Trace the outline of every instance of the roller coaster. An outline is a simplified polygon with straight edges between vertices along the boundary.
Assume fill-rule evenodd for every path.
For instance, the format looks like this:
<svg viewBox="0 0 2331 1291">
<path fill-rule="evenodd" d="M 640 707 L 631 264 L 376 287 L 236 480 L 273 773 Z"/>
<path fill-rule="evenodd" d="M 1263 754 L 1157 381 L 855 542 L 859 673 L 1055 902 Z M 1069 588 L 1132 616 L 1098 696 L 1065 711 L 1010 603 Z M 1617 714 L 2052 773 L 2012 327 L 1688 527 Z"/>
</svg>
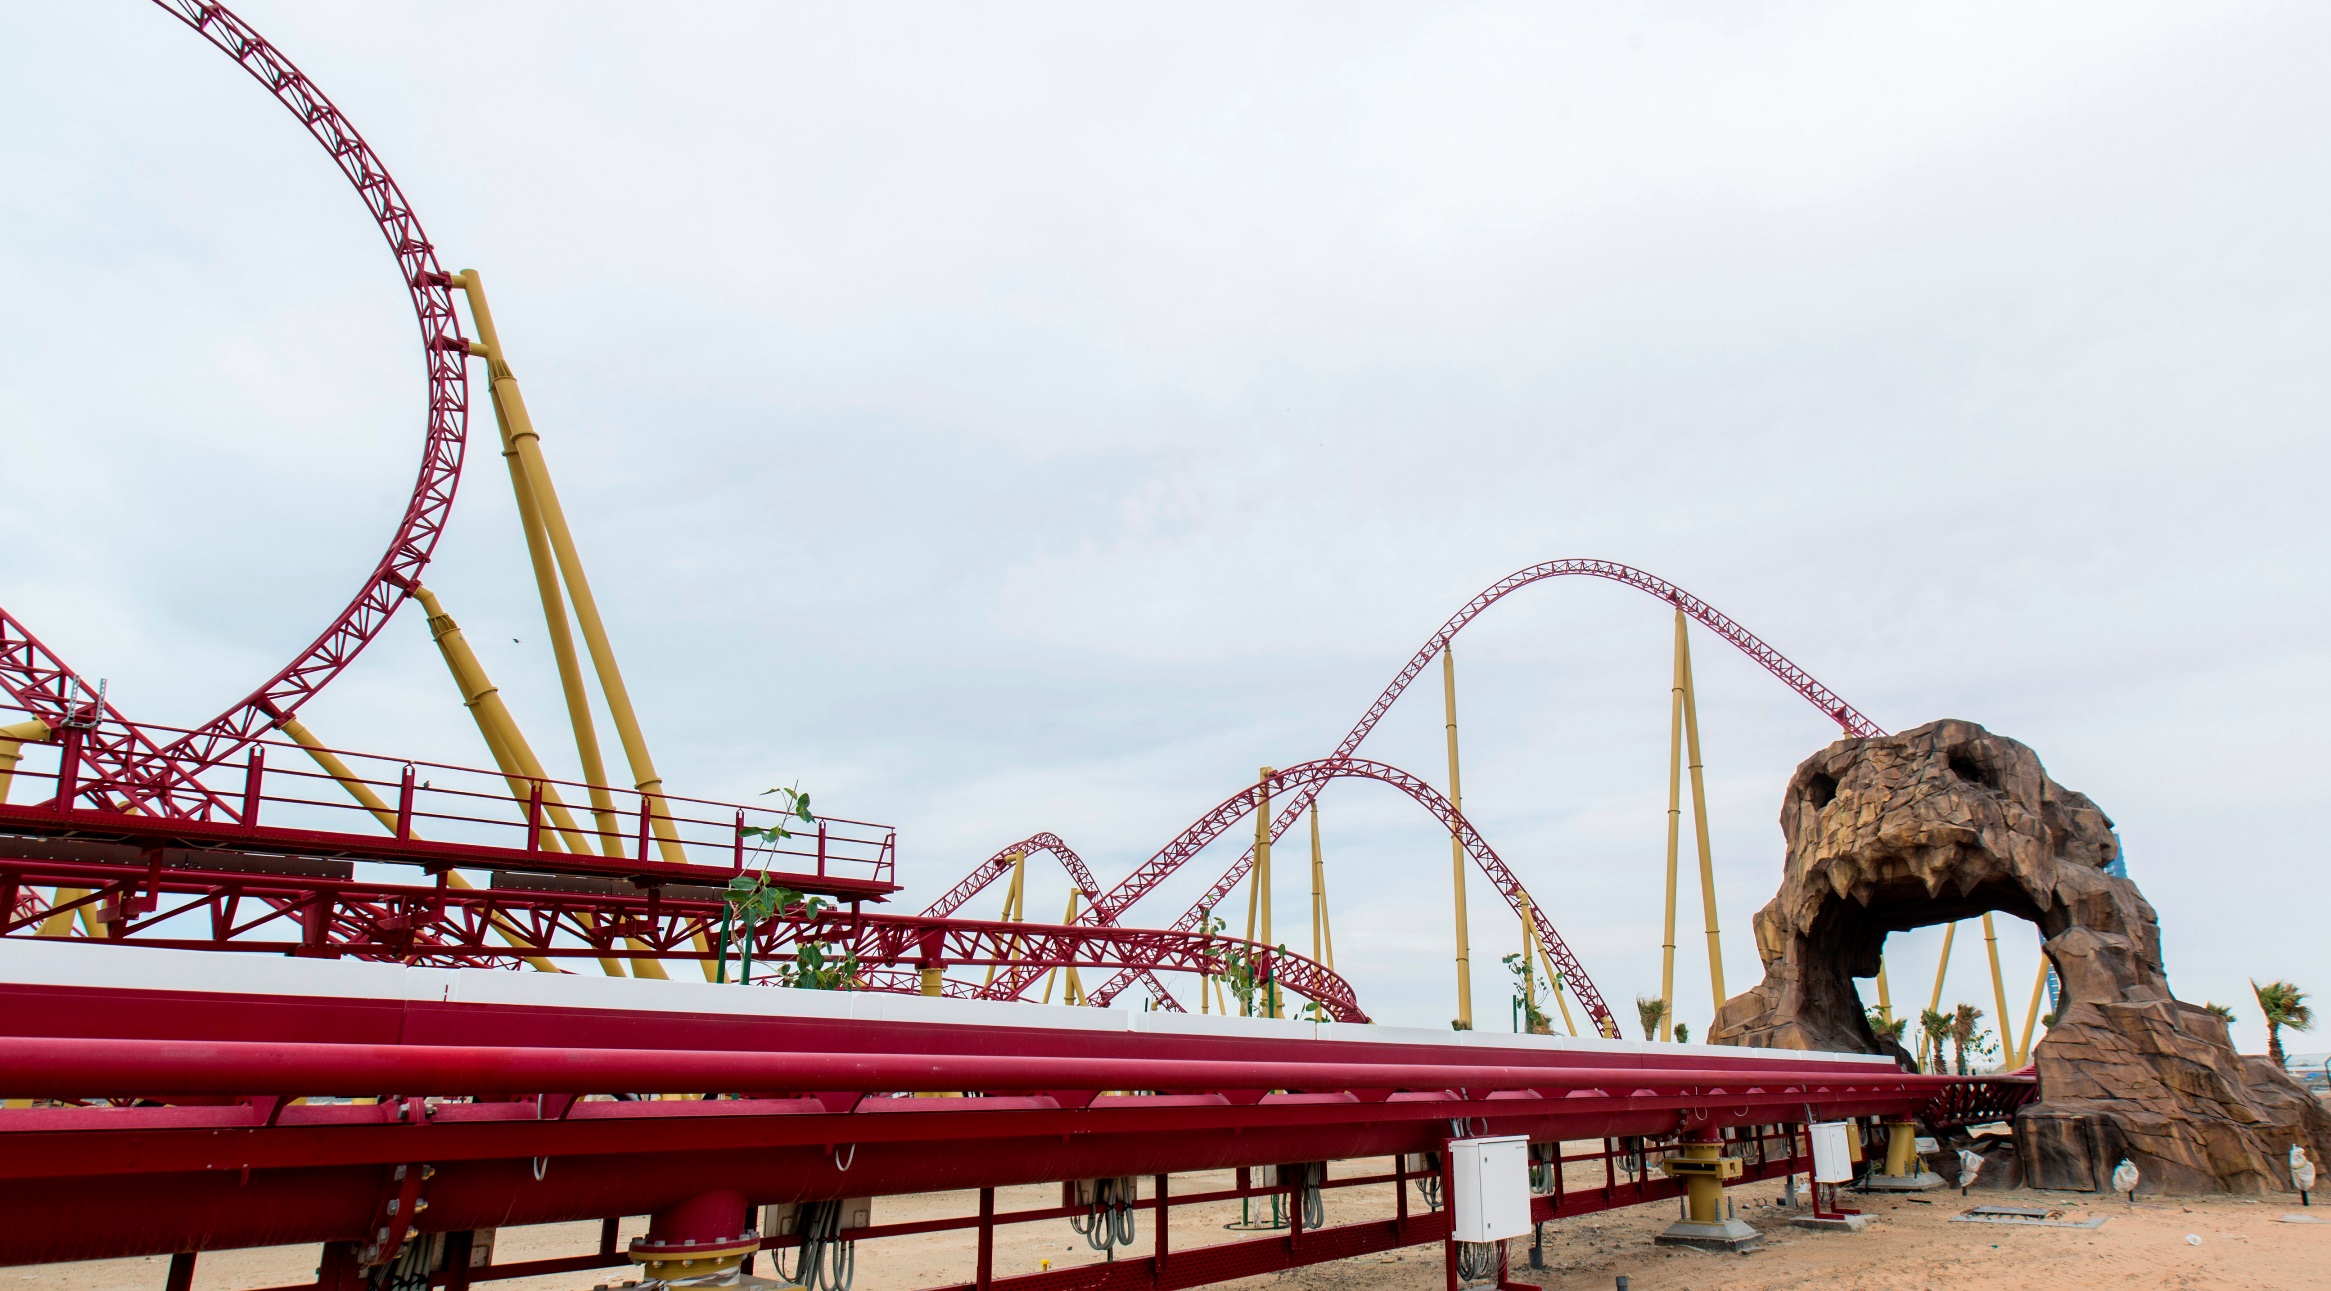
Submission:
<svg viewBox="0 0 2331 1291">
<path fill-rule="evenodd" d="M 0 608 L 0 865 L 0 1212 L 0 1263 L 170 1253 L 173 1291 L 185 1291 L 196 1251 L 278 1242 L 324 1243 L 319 1291 L 441 1285 L 642 1262 L 653 1281 L 733 1278 L 757 1250 L 811 1252 L 818 1235 L 758 1231 L 755 1207 L 954 1186 L 982 1189 L 983 1253 L 995 1224 L 1071 1214 L 995 1216 L 997 1185 L 1152 1176 L 1156 1250 L 1145 1259 L 998 1279 L 986 1254 L 968 1287 L 1186 1286 L 1431 1240 L 1459 1247 L 1449 1213 L 1409 1214 L 1411 1173 L 1447 1170 L 1445 1148 L 1475 1127 L 1553 1144 L 1554 1181 L 1530 1203 L 1538 1220 L 1693 1192 L 1688 1168 L 1653 1181 L 1643 1162 L 1721 1149 L 1752 1159 L 1741 1178 L 1800 1170 L 1801 1125 L 1822 1116 L 1956 1124 L 2013 1109 L 2029 1080 L 1918 1077 L 1877 1059 L 1632 1044 L 1547 912 L 1461 809 L 1452 711 L 1449 792 L 1358 750 L 1398 699 L 1483 611 L 1520 588 L 1563 576 L 1614 580 L 1740 649 L 1852 737 L 1882 729 L 1740 624 L 1676 585 L 1610 560 L 1552 560 L 1499 579 L 1438 628 L 1326 756 L 1260 772 L 1108 887 L 1061 838 L 1042 832 L 1000 848 L 916 916 L 871 911 L 899 893 L 896 831 L 808 806 L 722 803 L 671 793 L 658 773 L 476 270 L 448 271 L 390 172 L 328 96 L 245 22 L 217 4 L 155 0 L 274 95 L 340 168 L 387 241 L 414 310 L 427 382 L 420 468 L 385 551 L 341 612 L 283 668 L 212 720 L 184 729 L 136 720 Z M 1592 1036 L 1456 1036 L 1374 1027 L 1328 949 L 1295 954 L 1270 935 L 1269 851 L 1337 779 L 1369 779 L 1404 793 L 1450 834 L 1453 866 L 1478 868 L 1529 930 L 1555 999 L 1579 1004 Z M 424 576 L 452 505 L 467 446 L 472 359 L 481 360 L 575 737 L 580 779 L 551 776 Z M 477 768 L 354 751 L 322 741 L 298 714 L 416 601 L 493 763 Z M 1237 1167 L 1245 1197 L 1317 1185 L 1307 1166 L 1254 1183 L 1248 1169 L 1392 1155 L 1395 1191 L 1391 1221 L 1303 1234 L 1300 1203 L 1291 1236 L 1175 1255 L 1165 1239 L 1173 1172 Z M 475 1267 L 457 1253 L 496 1225 L 605 1219 L 603 1248 L 569 1260 Z M 1209 846 L 1251 820 L 1254 842 L 1167 927 L 1131 926 L 1133 907 Z M 1063 866 L 1077 896 L 1059 924 L 1027 919 L 1020 876 L 1039 854 Z M 1564 1162 L 1633 1160 L 1631 1180 L 1577 1192 L 1562 1182 Z M 1243 1017 L 1189 1017 L 1168 981 L 1194 982 L 1202 1014 L 1237 981 Z M 589 695 L 593 681 L 615 729 L 629 783 L 608 774 Z M 1007 918 L 962 918 L 969 901 L 1008 879 Z M 649 1236 L 618 1253 L 611 1216 L 653 1215 Z M 1038 983 L 1066 975 L 1073 1010 L 1026 1003 Z M 1236 934 L 1212 917 L 1247 882 L 1249 925 Z M 1146 1009 L 1110 1007 L 1139 987 Z"/>
</svg>

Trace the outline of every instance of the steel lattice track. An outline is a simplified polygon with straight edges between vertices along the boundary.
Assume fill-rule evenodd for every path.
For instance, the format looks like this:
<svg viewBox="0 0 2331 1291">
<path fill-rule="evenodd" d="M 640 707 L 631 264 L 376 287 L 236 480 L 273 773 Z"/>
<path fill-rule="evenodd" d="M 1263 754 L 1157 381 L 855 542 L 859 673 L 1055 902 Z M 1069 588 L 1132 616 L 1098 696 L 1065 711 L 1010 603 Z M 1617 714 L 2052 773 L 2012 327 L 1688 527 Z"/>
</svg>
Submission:
<svg viewBox="0 0 2331 1291">
<path fill-rule="evenodd" d="M 1886 732 L 1803 669 L 1731 618 L 1679 586 L 1640 569 L 1609 560 L 1570 558 L 1540 563 L 1512 573 L 1476 595 L 1423 644 L 1329 755 L 1329 760 L 1351 757 L 1409 686 L 1469 623 L 1506 595 L 1537 582 L 1564 576 L 1595 577 L 1634 587 L 1672 605 L 1738 649 L 1806 699 L 1850 736 L 1876 737 Z M 1178 838 L 1117 884 L 1081 918 L 1084 922 L 1111 923 L 1175 872 L 1197 850 L 1180 848 Z M 1215 909 L 1252 870 L 1253 855 L 1251 846 L 1169 926 L 1179 931 L 1195 928 L 1208 910 Z M 1323 782 L 1301 787 L 1275 814 L 1269 834 L 1276 843 L 1314 802 Z M 1121 972 L 1090 994 L 1096 1004 L 1108 1004 L 1140 978 Z M 1512 889 L 1499 888 L 1510 904 L 1526 894 L 1515 879 Z M 1532 910 L 1543 911 L 1543 905 L 1532 898 Z"/>
<path fill-rule="evenodd" d="M 1200 850 L 1258 809 L 1265 794 L 1304 791 L 1315 794 L 1321 785 L 1338 778 L 1370 779 L 1399 789 L 1428 810 L 1459 839 L 1465 851 L 1519 915 L 1525 894 L 1518 879 L 1468 820 L 1425 780 L 1388 764 L 1344 756 L 1322 759 L 1275 771 L 1273 775 L 1232 795 L 1173 840 L 1148 865 L 1166 871 Z M 1552 964 L 1590 1015 L 1599 1022 L 1612 1017 L 1597 989 L 1540 906 L 1532 902 L 1528 913 Z M 986 995 L 996 998 L 1017 998 L 1040 975 L 1030 970 L 1017 970 L 1000 976 Z"/>
<path fill-rule="evenodd" d="M 287 718 L 349 665 L 384 626 L 429 561 L 453 502 L 463 455 L 467 419 L 466 341 L 460 329 L 443 269 L 409 202 L 372 148 L 322 91 L 248 24 L 220 5 L 181 0 L 155 2 L 233 59 L 298 119 L 356 190 L 389 245 L 413 304 L 430 386 L 421 461 L 410 499 L 385 552 L 346 607 L 298 656 L 239 703 L 165 747 L 151 747 L 113 711 L 75 701 L 91 688 L 18 622 L 0 610 L 0 686 L 21 707 L 57 726 L 76 720 L 94 723 L 82 753 L 92 773 L 81 795 L 91 806 L 202 820 L 234 819 L 234 804 L 196 783 L 201 771 L 220 765 Z"/>
</svg>

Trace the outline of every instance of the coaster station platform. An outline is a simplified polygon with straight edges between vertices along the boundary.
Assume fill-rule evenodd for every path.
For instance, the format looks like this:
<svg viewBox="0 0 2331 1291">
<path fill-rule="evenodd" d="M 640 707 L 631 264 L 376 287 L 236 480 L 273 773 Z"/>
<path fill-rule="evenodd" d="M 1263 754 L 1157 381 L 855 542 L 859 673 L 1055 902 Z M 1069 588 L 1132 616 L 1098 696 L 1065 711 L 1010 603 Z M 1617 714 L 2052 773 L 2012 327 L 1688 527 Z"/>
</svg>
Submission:
<svg viewBox="0 0 2331 1291">
<path fill-rule="evenodd" d="M 1717 1144 L 1747 1182 L 1806 1169 L 1798 1127 L 1810 1120 L 1965 1122 L 2004 1116 L 2030 1094 L 2030 1081 L 1908 1075 L 1884 1059 L 1555 1037 L 1467 1036 L 1370 1026 L 622 979 L 17 940 L 0 942 L 0 1093 L 72 1103 L 0 1110 L 0 1262 L 16 1263 L 305 1242 L 323 1245 L 319 1289 L 380 1285 L 409 1242 L 429 1244 L 428 1286 L 617 1266 L 643 1256 L 607 1243 L 565 1259 L 470 1267 L 441 1253 L 502 1226 L 651 1214 L 663 1244 L 794 1252 L 800 1236 L 759 1232 L 760 1208 L 949 1189 L 980 1189 L 979 1214 L 849 1231 L 849 1242 L 962 1226 L 980 1230 L 980 1263 L 969 1286 L 1028 1288 L 1191 1286 L 1419 1243 L 1447 1242 L 1450 1218 L 1411 1186 L 1438 1179 L 1449 1139 L 1512 1134 L 1604 1168 L 1601 1187 L 1579 1188 L 1546 1171 L 1531 1205 L 1535 1221 L 1678 1197 L 1689 1185 L 1652 1175 L 1693 1144 Z M 1149 1227 L 1148 1250 L 1105 1265 L 995 1278 L 991 1259 L 996 1225 L 1090 1216 L 1095 1204 L 996 1214 L 995 1187 L 1133 1177 L 1150 1181 L 1120 1206 Z M 1276 1193 L 1286 1198 L 1284 1233 L 1183 1252 L 1171 1246 L 1172 1206 Z M 1388 1191 L 1384 1220 L 1308 1228 L 1306 1187 Z M 1241 1169 L 1234 1191 L 1174 1195 L 1174 1173 Z M 1390 1157 L 1391 1172 L 1330 1179 L 1314 1163 Z"/>
</svg>

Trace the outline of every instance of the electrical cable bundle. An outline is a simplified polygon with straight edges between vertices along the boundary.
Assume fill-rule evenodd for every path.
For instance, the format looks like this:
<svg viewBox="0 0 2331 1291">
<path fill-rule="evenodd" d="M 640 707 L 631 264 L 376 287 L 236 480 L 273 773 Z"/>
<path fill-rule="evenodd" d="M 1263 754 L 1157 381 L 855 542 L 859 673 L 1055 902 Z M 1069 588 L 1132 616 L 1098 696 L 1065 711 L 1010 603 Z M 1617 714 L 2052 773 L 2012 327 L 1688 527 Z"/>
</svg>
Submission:
<svg viewBox="0 0 2331 1291">
<path fill-rule="evenodd" d="M 1123 1181 L 1129 1186 L 1127 1195 L 1120 1196 L 1117 1191 L 1120 1179 L 1109 1178 L 1094 1181 L 1093 1200 L 1085 1217 L 1070 1217 L 1072 1230 L 1084 1236 L 1090 1248 L 1106 1252 L 1117 1246 L 1133 1244 L 1137 1236 L 1135 1207 L 1137 1186 L 1130 1180 Z"/>
<path fill-rule="evenodd" d="M 443 1248 L 444 1234 L 414 1234 L 406 1242 L 394 1260 L 375 1273 L 377 1291 L 428 1291 L 431 1273 Z"/>
<path fill-rule="evenodd" d="M 1300 1187 L 1300 1198 L 1302 1222 L 1304 1229 L 1315 1230 L 1324 1227 L 1324 1210 L 1322 1186 L 1325 1167 L 1323 1163 L 1304 1166 L 1305 1175 Z"/>
<path fill-rule="evenodd" d="M 795 1270 L 786 1269 L 781 1248 L 771 1249 L 772 1260 L 781 1279 L 798 1284 L 805 1291 L 850 1291 L 854 1277 L 855 1242 L 840 1239 L 843 1201 L 805 1202 L 799 1210 L 799 1232 L 802 1242 Z"/>
<path fill-rule="evenodd" d="M 1459 1241 L 1457 1245 L 1458 1282 L 1460 1286 L 1478 1286 L 1494 1282 L 1497 1276 L 1501 1246 L 1498 1242 L 1480 1243 Z"/>
</svg>

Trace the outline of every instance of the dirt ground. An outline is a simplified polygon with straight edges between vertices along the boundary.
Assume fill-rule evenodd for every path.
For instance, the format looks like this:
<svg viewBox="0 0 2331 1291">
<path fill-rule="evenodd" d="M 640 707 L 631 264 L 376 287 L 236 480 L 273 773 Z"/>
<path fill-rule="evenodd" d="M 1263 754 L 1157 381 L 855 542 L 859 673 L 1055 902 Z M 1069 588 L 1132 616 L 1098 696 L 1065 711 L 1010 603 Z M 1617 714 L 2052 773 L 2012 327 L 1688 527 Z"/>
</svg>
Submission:
<svg viewBox="0 0 2331 1291">
<path fill-rule="evenodd" d="M 1512 1244 L 1513 1276 L 1558 1291 L 1609 1291 L 1626 1274 L 1632 1291 L 1771 1291 L 1807 1287 L 1865 1291 L 1953 1288 L 2331 1288 L 2331 1223 L 2283 1223 L 2284 1214 L 2331 1219 L 2331 1205 L 2302 1210 L 2297 1199 L 2141 1199 L 2136 1206 L 2083 1194 L 1939 1191 L 1911 1197 L 1874 1195 L 1851 1200 L 1873 1220 L 1862 1234 L 1816 1233 L 1790 1227 L 1777 1181 L 1732 1188 L 1736 1213 L 1767 1235 L 1762 1247 L 1747 1254 L 1713 1254 L 1653 1246 L 1652 1236 L 1675 1217 L 1674 1201 L 1612 1211 L 1547 1224 L 1544 1272 L 1526 1269 L 1526 1241 Z M 1435 1244 L 1223 1285 L 1236 1291 L 1435 1291 L 1443 1285 L 1440 1248 Z M 974 1236 L 967 1230 L 871 1241 L 860 1248 L 857 1291 L 908 1291 L 970 1280 Z M 161 1291 L 168 1258 L 156 1257 L 0 1270 L 0 1291 Z M 314 1246 L 205 1254 L 198 1265 L 194 1291 L 244 1291 L 311 1280 L 318 1260 Z M 1100 1260 L 1063 1219 L 999 1229 L 996 1262 L 998 1277 Z M 501 1231 L 494 1254 L 497 1263 L 583 1253 L 596 1247 L 597 1224 L 562 1224 Z M 2099 1229 L 2014 1227 L 1950 1221 L 1975 1205 L 2062 1206 L 2074 1220 L 2106 1216 Z M 1174 1210 L 1173 1235 L 1176 1250 L 1256 1236 L 1224 1227 L 1240 1219 L 1233 1202 Z M 955 1192 L 880 1199 L 875 1221 L 884 1224 L 976 1212 L 976 1194 Z M 619 1289 L 635 1272 L 610 1270 L 480 1284 L 491 1291 L 589 1291 L 600 1284 Z M 1330 1225 L 1389 1216 L 1389 1185 L 1326 1192 Z M 998 1212 L 1057 1205 L 1058 1187 L 999 1189 Z M 1173 1190 L 1187 1195 L 1231 1186 L 1225 1173 L 1175 1176 Z M 1337 1177 L 1389 1172 L 1389 1161 L 1337 1162 Z M 1150 1223 L 1144 1216 L 1133 1254 L 1149 1251 Z M 634 1218 L 622 1227 L 623 1242 L 645 1231 L 645 1220 Z M 1573 1185 L 1583 1187 L 1593 1181 L 1573 1166 Z"/>
</svg>

